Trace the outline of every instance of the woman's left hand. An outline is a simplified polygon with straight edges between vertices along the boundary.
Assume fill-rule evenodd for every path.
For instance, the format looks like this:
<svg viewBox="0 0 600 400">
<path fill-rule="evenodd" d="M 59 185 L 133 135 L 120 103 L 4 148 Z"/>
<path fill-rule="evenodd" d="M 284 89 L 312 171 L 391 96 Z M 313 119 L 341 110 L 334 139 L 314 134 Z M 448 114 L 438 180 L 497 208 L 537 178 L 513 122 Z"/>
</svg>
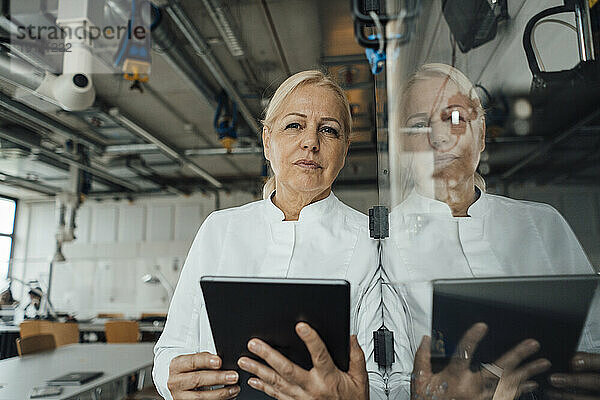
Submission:
<svg viewBox="0 0 600 400">
<path fill-rule="evenodd" d="M 298 335 L 304 342 L 311 356 L 313 368 L 308 371 L 293 363 L 277 351 L 264 342 L 256 338 L 249 341 L 248 348 L 251 352 L 266 361 L 266 365 L 246 357 L 239 358 L 238 364 L 242 369 L 256 376 L 249 379 L 248 383 L 252 387 L 280 400 L 301 399 L 350 399 L 365 400 L 369 398 L 368 379 L 364 354 L 358 343 L 356 336 L 350 336 L 350 356 L 349 369 L 347 373 L 338 369 L 334 363 L 324 343 L 315 330 L 305 323 L 296 324 L 296 331 Z"/>
</svg>

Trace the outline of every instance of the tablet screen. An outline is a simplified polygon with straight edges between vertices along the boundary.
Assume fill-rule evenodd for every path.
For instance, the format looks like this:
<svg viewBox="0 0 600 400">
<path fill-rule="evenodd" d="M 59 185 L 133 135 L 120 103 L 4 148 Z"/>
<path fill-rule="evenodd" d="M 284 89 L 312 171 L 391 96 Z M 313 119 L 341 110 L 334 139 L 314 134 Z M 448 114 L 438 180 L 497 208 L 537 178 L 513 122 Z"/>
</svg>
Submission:
<svg viewBox="0 0 600 400">
<path fill-rule="evenodd" d="M 346 372 L 349 366 L 350 287 L 348 281 L 340 280 L 262 278 L 204 277 L 200 281 L 217 353 L 223 360 L 223 369 L 239 371 L 243 398 L 254 399 L 262 399 L 268 397 L 247 386 L 248 374 L 237 367 L 237 360 L 242 356 L 258 359 L 246 349 L 247 343 L 252 338 L 258 338 L 264 341 L 298 365 L 308 370 L 313 367 L 309 352 L 295 331 L 295 325 L 299 322 L 306 322 L 316 330 L 326 345 L 337 367 Z"/>
<path fill-rule="evenodd" d="M 556 372 L 565 372 L 569 370 L 569 362 L 576 350 L 589 307 L 598 283 L 597 277 L 590 275 L 584 276 L 567 276 L 444 280 L 434 281 L 432 337 L 432 358 L 437 359 L 438 370 L 446 364 L 438 360 L 448 360 L 453 354 L 460 339 L 466 330 L 476 322 L 485 322 L 488 326 L 488 332 L 479 345 L 474 355 L 474 360 L 485 363 L 492 363 L 504 353 L 525 339 L 534 338 L 540 342 L 541 350 L 533 356 L 534 360 L 543 356 L 552 362 L 551 370 L 544 376 Z M 543 387 L 545 378 L 539 377 L 539 382 Z"/>
</svg>

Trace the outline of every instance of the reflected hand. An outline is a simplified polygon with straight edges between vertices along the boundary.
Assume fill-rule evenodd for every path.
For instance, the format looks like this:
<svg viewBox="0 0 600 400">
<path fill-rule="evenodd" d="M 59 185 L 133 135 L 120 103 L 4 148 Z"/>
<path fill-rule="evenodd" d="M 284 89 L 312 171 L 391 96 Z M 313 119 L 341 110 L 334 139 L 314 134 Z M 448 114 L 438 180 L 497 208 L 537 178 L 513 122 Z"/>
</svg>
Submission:
<svg viewBox="0 0 600 400">
<path fill-rule="evenodd" d="M 583 400 L 600 399 L 600 354 L 585 353 L 581 352 L 576 354 L 571 361 L 572 373 L 551 374 L 550 379 L 550 383 L 555 387 L 564 390 L 558 391 L 553 391 L 548 394 L 551 399 L 578 400 Z"/>
<path fill-rule="evenodd" d="M 231 399 L 238 395 L 240 388 L 238 385 L 234 385 L 238 379 L 238 374 L 234 371 L 221 371 L 222 360 L 217 356 L 207 352 L 178 356 L 171 361 L 169 369 L 169 377 L 167 382 L 167 386 L 174 400 L 197 399 L 216 400 Z M 210 386 L 225 385 L 225 387 L 214 390 L 210 390 Z"/>
<path fill-rule="evenodd" d="M 546 370 L 550 367 L 550 362 L 544 359 L 540 359 L 519 367 L 523 361 L 539 350 L 539 342 L 529 339 L 522 342 L 499 358 L 494 364 L 504 370 L 500 380 L 494 375 L 486 371 L 472 372 L 470 368 L 472 357 L 479 343 L 487 333 L 487 325 L 483 323 L 476 323 L 464 334 L 459 343 L 455 354 L 447 367 L 437 374 L 433 374 L 431 368 L 431 337 L 424 337 L 415 356 L 411 386 L 411 399 L 427 400 L 436 399 L 442 400 L 449 399 L 485 399 L 504 400 L 513 399 L 522 393 L 536 389 L 538 384 L 527 379 Z"/>
<path fill-rule="evenodd" d="M 334 363 L 324 343 L 318 335 L 316 331 L 307 324 L 301 322 L 296 325 L 296 333 L 304 342 L 311 356 L 313 368 L 308 371 L 293 363 L 277 351 L 264 342 L 256 338 L 249 341 L 248 348 L 251 352 L 263 359 L 268 366 L 244 356 L 238 360 L 238 365 L 244 370 L 256 376 L 249 379 L 248 383 L 253 388 L 261 391 L 279 400 L 302 399 L 349 399 L 364 400 L 368 399 L 368 380 L 364 355 L 354 334 L 350 339 L 350 358 L 349 369 L 347 373 L 338 369 Z"/>
</svg>

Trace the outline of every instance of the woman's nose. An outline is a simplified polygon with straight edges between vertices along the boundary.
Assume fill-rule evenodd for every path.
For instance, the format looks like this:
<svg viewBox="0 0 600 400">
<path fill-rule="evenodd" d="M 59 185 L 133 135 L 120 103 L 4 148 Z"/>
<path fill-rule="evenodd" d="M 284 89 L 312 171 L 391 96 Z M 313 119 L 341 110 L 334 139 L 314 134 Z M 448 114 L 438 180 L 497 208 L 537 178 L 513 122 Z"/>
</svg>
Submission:
<svg viewBox="0 0 600 400">
<path fill-rule="evenodd" d="M 450 133 L 443 124 L 431 124 L 431 130 L 429 136 L 431 146 L 436 149 L 442 149 L 446 147 L 450 144 L 451 140 Z"/>
<path fill-rule="evenodd" d="M 302 138 L 301 143 L 301 147 L 304 149 L 312 151 L 318 151 L 319 149 L 319 139 L 316 130 L 312 129 L 306 129 L 305 133 Z"/>
</svg>

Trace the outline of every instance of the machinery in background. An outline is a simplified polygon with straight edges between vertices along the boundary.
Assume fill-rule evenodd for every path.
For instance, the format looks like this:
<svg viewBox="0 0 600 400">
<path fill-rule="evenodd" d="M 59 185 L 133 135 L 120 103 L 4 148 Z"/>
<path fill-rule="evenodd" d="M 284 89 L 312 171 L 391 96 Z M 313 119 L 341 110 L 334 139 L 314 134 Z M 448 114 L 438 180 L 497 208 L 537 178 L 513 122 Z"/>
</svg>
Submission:
<svg viewBox="0 0 600 400">
<path fill-rule="evenodd" d="M 465 53 L 490 41 L 496 38 L 498 23 L 509 18 L 508 11 L 507 0 L 496 0 L 492 1 L 484 0 L 464 0 L 459 2 L 455 1 L 442 0 L 442 11 L 445 19 L 460 50 Z"/>
<path fill-rule="evenodd" d="M 237 139 L 237 104 L 229 100 L 225 92 L 221 92 L 218 98 L 218 103 L 213 122 L 214 128 L 218 135 L 220 141 L 229 154 L 230 154 Z"/>
<path fill-rule="evenodd" d="M 121 74 L 135 85 L 148 80 L 151 62 L 151 30 L 160 18 L 160 13 L 151 11 L 156 8 L 147 0 L 116 0 L 108 2 L 93 0 L 58 0 L 54 8 L 47 2 L 25 2 L 16 0 L 3 2 L 2 28 L 10 34 L 10 39 L 3 44 L 11 52 L 46 71 L 43 81 L 36 91 L 42 95 L 55 100 L 66 111 L 84 111 L 94 104 L 96 97 L 92 74 Z"/>
<path fill-rule="evenodd" d="M 58 262 L 65 261 L 65 257 L 62 253 L 62 244 L 75 240 L 76 216 L 77 210 L 91 189 L 91 177 L 88 173 L 75 166 L 70 166 L 68 186 L 60 193 L 56 197 L 56 201 L 57 231 L 55 236 L 56 240 L 56 248 L 53 262 Z M 71 153 L 80 155 L 84 164 L 89 164 L 89 157 L 85 148 L 81 145 L 75 145 L 71 142 L 67 142 L 67 150 Z"/>
<path fill-rule="evenodd" d="M 600 102 L 600 63 L 596 60 L 595 51 L 599 44 L 594 41 L 592 26 L 600 27 L 599 12 L 591 13 L 588 0 L 565 0 L 564 4 L 541 11 L 528 21 L 523 34 L 523 46 L 529 67 L 533 77 L 530 93 L 494 93 L 492 97 L 487 92 L 489 110 L 488 119 L 492 126 L 498 127 L 518 136 L 524 136 L 533 132 L 537 135 L 552 137 L 563 134 L 584 121 L 592 119 L 598 112 L 597 106 Z M 579 63 L 570 69 L 558 71 L 545 71 L 535 44 L 535 31 L 538 26 L 545 22 L 555 23 L 568 26 L 576 32 L 579 51 Z M 576 26 L 550 17 L 564 13 L 574 13 Z M 595 32 L 597 38 L 600 32 Z"/>
<path fill-rule="evenodd" d="M 365 48 L 365 53 L 371 68 L 371 72 L 375 75 L 383 71 L 387 57 L 386 52 L 386 44 L 389 39 L 393 39 L 396 43 L 400 44 L 407 43 L 413 34 L 415 29 L 415 22 L 420 12 L 421 5 L 419 0 L 407 0 L 404 9 L 399 15 L 387 15 L 385 8 L 385 2 L 382 0 L 351 0 L 352 15 L 354 22 L 354 34 L 358 44 Z M 391 21 L 399 22 L 404 25 L 403 32 L 391 38 L 386 37 L 386 24 Z M 365 34 L 366 29 L 376 30 L 374 34 Z"/>
<path fill-rule="evenodd" d="M 114 62 L 115 66 L 121 69 L 125 79 L 135 82 L 148 82 L 151 65 L 151 33 L 145 29 L 145 26 L 150 26 L 150 30 L 155 23 L 151 24 L 144 22 L 144 10 L 146 14 L 150 13 L 151 4 L 146 0 L 131 0 L 131 17 L 127 25 L 127 33 L 121 41 Z M 160 18 L 160 12 L 152 5 L 152 9 L 157 11 L 152 13 L 158 22 Z M 146 15 L 145 18 L 150 18 L 150 15 Z"/>
</svg>

